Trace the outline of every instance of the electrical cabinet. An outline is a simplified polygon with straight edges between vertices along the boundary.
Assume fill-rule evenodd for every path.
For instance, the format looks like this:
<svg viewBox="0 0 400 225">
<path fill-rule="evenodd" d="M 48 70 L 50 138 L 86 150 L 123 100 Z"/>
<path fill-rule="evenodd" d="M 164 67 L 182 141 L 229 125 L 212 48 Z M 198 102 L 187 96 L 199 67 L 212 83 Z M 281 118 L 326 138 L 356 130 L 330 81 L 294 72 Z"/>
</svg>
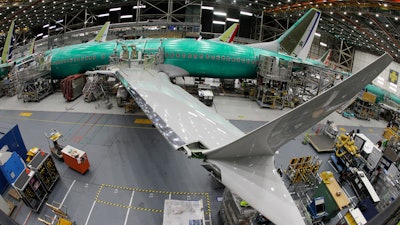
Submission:
<svg viewBox="0 0 400 225">
<path fill-rule="evenodd" d="M 53 189 L 54 185 L 60 176 L 53 160 L 49 153 L 48 153 L 41 151 L 34 157 L 28 165 L 29 168 L 33 170 L 37 173 L 37 175 L 48 192 L 49 192 Z"/>
<path fill-rule="evenodd" d="M 17 179 L 13 184 L 14 188 L 17 190 L 25 204 L 33 210 L 31 211 L 38 212 L 41 206 L 45 200 L 48 194 L 44 186 L 35 171 L 27 169 L 21 173 Z"/>
</svg>

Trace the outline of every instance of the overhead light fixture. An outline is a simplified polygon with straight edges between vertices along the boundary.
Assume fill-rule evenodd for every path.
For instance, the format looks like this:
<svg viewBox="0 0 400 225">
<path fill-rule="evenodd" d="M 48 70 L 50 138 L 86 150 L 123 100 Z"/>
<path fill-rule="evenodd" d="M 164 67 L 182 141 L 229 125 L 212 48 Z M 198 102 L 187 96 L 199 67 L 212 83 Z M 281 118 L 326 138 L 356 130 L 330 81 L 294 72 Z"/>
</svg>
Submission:
<svg viewBox="0 0 400 225">
<path fill-rule="evenodd" d="M 213 14 L 219 16 L 225 16 L 226 18 L 227 14 L 225 12 L 215 11 L 214 11 Z"/>
<path fill-rule="evenodd" d="M 56 28 L 56 26 L 54 25 L 52 26 L 50 26 L 49 29 L 51 30 Z"/>
<path fill-rule="evenodd" d="M 62 19 L 57 21 L 55 22 L 57 23 L 61 23 L 65 20 Z"/>
<path fill-rule="evenodd" d="M 320 45 L 324 47 L 327 47 L 327 44 L 323 42 L 320 42 Z"/>
<path fill-rule="evenodd" d="M 119 18 L 124 19 L 133 18 L 133 15 L 121 15 L 121 17 Z"/>
<path fill-rule="evenodd" d="M 45 28 L 49 27 L 49 24 L 45 24 L 45 26 L 44 24 L 42 28 Z"/>
<path fill-rule="evenodd" d="M 253 16 L 253 14 L 249 12 L 244 11 L 240 11 L 240 14 L 243 15 L 249 16 Z"/>
<path fill-rule="evenodd" d="M 121 7 L 116 7 L 118 8 L 110 8 L 109 11 L 111 12 L 116 11 L 120 11 L 121 9 Z"/>
<path fill-rule="evenodd" d="M 215 21 L 214 19 L 213 24 L 225 25 L 225 22 L 223 21 Z"/>
<path fill-rule="evenodd" d="M 232 22 L 238 23 L 239 21 L 239 19 L 229 18 L 228 18 L 225 20 Z"/>
<path fill-rule="evenodd" d="M 208 10 L 214 10 L 214 7 L 208 6 L 201 6 L 201 9 Z"/>
<path fill-rule="evenodd" d="M 36 37 L 40 37 L 43 36 L 43 33 L 39 33 L 41 34 L 36 35 Z"/>
<path fill-rule="evenodd" d="M 109 16 L 109 13 L 103 13 L 105 14 L 100 14 L 96 16 L 98 17 L 105 17 Z"/>
<path fill-rule="evenodd" d="M 134 6 L 133 5 L 133 9 L 146 8 L 146 5 L 142 5 L 136 6 L 138 5 Z"/>
<path fill-rule="evenodd" d="M 315 33 L 315 36 L 321 37 L 321 34 L 319 33 Z"/>
</svg>

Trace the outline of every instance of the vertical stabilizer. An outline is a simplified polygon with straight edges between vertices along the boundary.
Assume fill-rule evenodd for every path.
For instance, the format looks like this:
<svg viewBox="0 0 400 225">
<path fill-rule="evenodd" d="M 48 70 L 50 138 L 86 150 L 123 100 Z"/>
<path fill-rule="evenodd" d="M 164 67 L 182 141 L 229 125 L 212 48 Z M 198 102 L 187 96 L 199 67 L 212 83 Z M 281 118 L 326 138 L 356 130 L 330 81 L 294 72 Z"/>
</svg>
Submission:
<svg viewBox="0 0 400 225">
<path fill-rule="evenodd" d="M 281 49 L 289 55 L 295 56 L 305 60 L 307 58 L 314 36 L 314 34 L 318 26 L 319 20 L 321 16 L 321 12 L 316 9 L 312 8 L 304 15 L 292 26 L 280 36 L 277 40 L 269 42 L 257 43 L 247 45 L 249 46 L 266 50 L 274 51 L 278 51 Z"/>
<path fill-rule="evenodd" d="M 278 39 L 280 46 L 287 54 L 298 57 L 302 59 L 306 59 L 310 50 L 314 37 L 314 35 L 318 26 L 319 20 L 321 16 L 321 12 L 315 9 L 311 9 Z"/>
<path fill-rule="evenodd" d="M 107 37 L 108 30 L 109 30 L 110 23 L 109 21 L 105 23 L 97 35 L 92 41 L 97 42 L 105 42 Z"/>
<path fill-rule="evenodd" d="M 8 32 L 7 35 L 3 50 L 1 58 L 1 63 L 6 63 L 10 58 L 11 60 L 12 45 L 14 30 L 15 21 L 13 20 L 10 27 Z"/>
<path fill-rule="evenodd" d="M 34 38 L 31 45 L 29 49 L 29 55 L 34 54 L 35 40 L 35 38 Z"/>
<path fill-rule="evenodd" d="M 218 38 L 220 41 L 229 43 L 233 42 L 235 36 L 236 36 L 239 26 L 239 24 L 238 23 L 234 23 Z"/>
<path fill-rule="evenodd" d="M 238 23 L 234 23 L 222 34 L 219 37 L 211 39 L 208 40 L 220 41 L 230 43 L 232 43 L 238 31 L 239 25 Z M 200 40 L 201 38 L 197 39 Z"/>
<path fill-rule="evenodd" d="M 324 53 L 324 54 L 319 60 L 322 64 L 327 65 L 329 64 L 330 59 L 332 52 L 332 50 L 331 49 L 327 49 L 329 50 Z"/>
</svg>

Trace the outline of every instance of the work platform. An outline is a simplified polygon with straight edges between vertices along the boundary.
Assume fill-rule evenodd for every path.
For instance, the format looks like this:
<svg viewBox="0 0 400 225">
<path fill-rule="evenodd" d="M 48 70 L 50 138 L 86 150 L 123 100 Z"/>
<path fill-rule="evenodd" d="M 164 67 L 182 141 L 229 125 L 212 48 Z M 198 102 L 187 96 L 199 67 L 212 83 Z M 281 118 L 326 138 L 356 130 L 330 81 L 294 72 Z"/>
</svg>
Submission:
<svg viewBox="0 0 400 225">
<path fill-rule="evenodd" d="M 334 147 L 335 140 L 326 135 L 322 134 L 309 134 L 307 139 L 310 144 L 318 153 L 327 152 L 332 152 L 334 151 L 333 147 Z"/>
</svg>

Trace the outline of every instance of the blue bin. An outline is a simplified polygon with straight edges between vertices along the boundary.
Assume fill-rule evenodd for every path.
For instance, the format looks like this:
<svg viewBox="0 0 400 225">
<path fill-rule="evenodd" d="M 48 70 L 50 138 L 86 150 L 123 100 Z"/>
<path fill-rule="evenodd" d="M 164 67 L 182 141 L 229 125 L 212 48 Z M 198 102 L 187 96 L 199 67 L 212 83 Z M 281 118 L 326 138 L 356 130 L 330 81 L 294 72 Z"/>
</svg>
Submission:
<svg viewBox="0 0 400 225">
<path fill-rule="evenodd" d="M 19 155 L 15 152 L 10 152 L 4 151 L 6 152 L 0 152 L 0 170 L 3 175 L 9 184 L 13 183 L 17 179 L 20 174 L 25 168 L 25 164 L 24 162 Z"/>
</svg>

